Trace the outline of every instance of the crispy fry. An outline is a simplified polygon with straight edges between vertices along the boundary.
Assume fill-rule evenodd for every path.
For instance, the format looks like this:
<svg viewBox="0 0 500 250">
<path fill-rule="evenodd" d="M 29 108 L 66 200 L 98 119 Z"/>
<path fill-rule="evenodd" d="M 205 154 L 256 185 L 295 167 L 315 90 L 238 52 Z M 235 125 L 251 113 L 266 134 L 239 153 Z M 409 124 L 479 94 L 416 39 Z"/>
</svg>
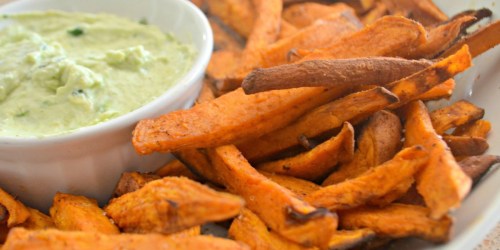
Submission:
<svg viewBox="0 0 500 250">
<path fill-rule="evenodd" d="M 333 137 L 317 146 L 309 151 L 292 157 L 260 164 L 256 166 L 259 170 L 296 177 L 313 181 L 325 176 L 332 171 L 339 162 L 346 162 L 351 160 L 354 152 L 354 129 L 347 121 L 337 136 Z"/>
<path fill-rule="evenodd" d="M 147 183 L 145 186 L 138 190 L 124 195 L 111 201 L 105 209 L 106 212 L 124 232 L 147 233 L 153 232 L 170 234 L 207 222 L 223 220 L 237 215 L 240 211 L 244 203 L 239 197 L 225 193 L 217 192 L 203 185 L 183 177 L 165 177 L 165 178 Z"/>
<path fill-rule="evenodd" d="M 70 194 L 57 193 L 54 198 L 54 202 L 50 210 L 50 214 L 56 227 L 61 230 L 76 231 L 87 231 L 98 232 L 106 234 L 118 234 L 119 232 L 118 228 L 104 215 L 104 211 L 98 207 L 96 200 L 81 196 L 70 195 Z"/>
<path fill-rule="evenodd" d="M 27 229 L 36 230 L 41 230 L 55 227 L 55 225 L 51 217 L 48 216 L 37 210 L 32 208 L 28 208 L 28 209 L 30 213 L 30 217 L 22 224 L 20 226 Z"/>
<path fill-rule="evenodd" d="M 494 47 L 500 43 L 500 36 L 497 35 L 500 33 L 500 19 L 490 24 L 463 38 L 448 49 L 440 56 L 447 56 L 453 54 L 457 51 L 464 45 L 468 45 L 470 48 L 470 52 L 473 58 L 477 56 Z"/>
<path fill-rule="evenodd" d="M 335 231 L 337 224 L 336 219 L 336 215 L 331 213 L 324 209 L 318 209 L 299 199 L 295 194 L 283 187 L 271 181 L 260 174 L 248 163 L 235 146 L 229 145 L 216 148 L 209 151 L 214 169 L 222 178 L 224 184 L 228 190 L 245 198 L 247 207 L 255 213 L 274 231 L 289 240 L 304 246 L 326 246 L 330 236 Z"/>
<path fill-rule="evenodd" d="M 475 185 L 487 171 L 494 165 L 500 162 L 500 156 L 490 155 L 480 155 L 478 156 L 470 156 L 459 162 L 461 168 L 464 172 L 466 174 L 472 179 Z"/>
<path fill-rule="evenodd" d="M 213 17 L 209 17 L 209 22 L 212 29 L 214 40 L 214 51 L 222 50 L 240 52 L 243 48 L 244 41 L 240 37 L 227 27 L 225 27 L 223 23 L 217 18 Z"/>
<path fill-rule="evenodd" d="M 155 171 L 155 174 L 161 177 L 173 176 L 177 176 L 179 177 L 181 176 L 186 177 L 193 180 L 199 180 L 199 177 L 192 172 L 191 171 L 188 167 L 178 160 L 174 159 L 162 167 Z"/>
<path fill-rule="evenodd" d="M 488 134 L 491 129 L 491 124 L 489 121 L 480 119 L 472 123 L 466 124 L 459 126 L 453 131 L 453 135 L 458 136 L 464 136 L 477 137 L 486 139 L 486 138 Z"/>
<path fill-rule="evenodd" d="M 338 169 L 325 179 L 322 184 L 324 186 L 339 183 L 346 180 L 354 178 L 362 174 L 368 170 L 389 160 L 399 151 L 401 144 L 401 140 L 402 126 L 398 116 L 388 111 L 378 111 L 372 116 L 363 128 L 361 133 L 357 140 L 357 147 L 353 160 L 348 163 L 340 165 Z"/>
<path fill-rule="evenodd" d="M 350 12 L 353 14 L 355 14 L 353 9 L 347 5 L 343 3 L 338 3 L 330 5 L 325 5 L 317 3 L 310 2 L 303 3 L 292 5 L 284 9 L 282 15 L 283 19 L 298 28 L 304 28 L 311 25 L 316 21 L 334 13 L 341 13 Z"/>
<path fill-rule="evenodd" d="M 383 0 L 382 2 L 389 8 L 390 14 L 395 15 L 400 15 L 410 17 L 415 20 L 421 23 L 425 26 L 434 25 L 434 24 L 446 21 L 449 18 L 430 0 Z"/>
<path fill-rule="evenodd" d="M 399 102 L 390 106 L 391 109 L 397 108 L 415 99 L 435 86 L 443 82 L 470 67 L 472 63 L 471 61 L 471 57 L 468 51 L 468 47 L 466 45 L 456 53 L 438 62 L 427 68 L 408 77 L 392 83 L 388 84 L 387 88 L 399 97 Z"/>
<path fill-rule="evenodd" d="M 411 205 L 399 204 L 394 203 L 384 208 L 370 208 L 366 207 L 342 211 L 339 213 L 340 221 L 342 228 L 352 229 L 363 228 L 370 228 L 378 234 L 376 235 L 387 236 L 394 238 L 401 238 L 411 236 L 417 237 L 434 242 L 439 243 L 448 241 L 451 233 L 452 219 L 448 216 L 444 216 L 438 220 L 431 219 L 429 216 L 430 210 L 424 207 Z"/>
<path fill-rule="evenodd" d="M 321 187 L 315 183 L 311 182 L 301 179 L 289 176 L 270 173 L 263 171 L 258 171 L 263 175 L 272 181 L 286 188 L 296 194 L 299 198 L 303 199 L 307 195 L 311 193 L 320 189 Z"/>
<path fill-rule="evenodd" d="M 370 241 L 375 238 L 375 234 L 373 230 L 366 228 L 361 229 L 349 230 L 340 230 L 335 232 L 330 239 L 328 246 L 328 249 L 350 249 Z"/>
<path fill-rule="evenodd" d="M 293 61 L 301 60 L 301 61 L 317 59 L 336 59 L 373 56 L 405 57 L 410 54 L 414 49 L 427 41 L 426 37 L 427 33 L 421 25 L 408 19 L 401 17 L 387 16 L 381 18 L 372 24 L 357 32 L 351 35 L 345 36 L 334 44 L 328 47 L 311 51 L 303 50 L 298 50 Z"/>
<path fill-rule="evenodd" d="M 226 24 L 233 29 L 238 33 L 244 37 L 248 37 L 250 34 L 254 25 L 255 19 L 255 14 L 253 5 L 252 0 L 206 0 L 208 9 L 211 15 L 216 16 Z"/>
<path fill-rule="evenodd" d="M 443 135 L 443 139 L 446 143 L 450 149 L 454 156 L 471 156 L 480 155 L 484 153 L 490 147 L 486 139 L 479 137 L 459 136 L 447 135 Z"/>
<path fill-rule="evenodd" d="M 46 230 L 28 230 L 21 228 L 14 228 L 9 234 L 6 242 L 2 249 L 5 250 L 33 249 L 48 250 L 53 249 L 106 250 L 113 250 L 117 249 L 130 250 L 148 249 L 169 250 L 211 249 L 224 250 L 248 250 L 249 248 L 241 243 L 230 240 L 209 236 L 200 236 L 173 238 L 158 234 L 149 234 L 145 235 L 131 234 L 125 234 L 111 235 L 94 232 L 80 232 L 61 231 L 52 229 Z"/>
<path fill-rule="evenodd" d="M 16 225 L 18 225 L 26 221 L 30 215 L 29 211 L 22 203 L 0 188 L 0 205 L 6 210 L 8 214 L 7 223 L 7 227 L 10 228 Z"/>
<path fill-rule="evenodd" d="M 278 250 L 283 249 L 292 250 L 313 249 L 311 248 L 307 248 L 286 239 L 273 232 L 270 232 L 264 223 L 256 214 L 247 209 L 243 209 L 240 215 L 232 222 L 228 232 L 229 237 L 240 242 L 247 244 L 252 249 L 261 249 Z"/>
<path fill-rule="evenodd" d="M 417 145 L 403 150 L 396 155 L 393 159 L 367 171 L 364 174 L 352 179 L 333 185 L 328 186 L 306 196 L 305 200 L 313 205 L 317 207 L 324 207 L 332 210 L 347 209 L 359 206 L 364 204 L 372 199 L 384 196 L 400 183 L 411 178 L 425 164 L 429 157 L 427 151 Z"/>
<path fill-rule="evenodd" d="M 417 99 L 425 101 L 443 99 L 449 99 L 453 93 L 456 84 L 455 83 L 454 79 L 450 78 L 444 82 L 437 85 L 433 87 L 429 90 L 416 98 Z"/>
<path fill-rule="evenodd" d="M 346 121 L 362 116 L 366 116 L 384 108 L 393 103 L 395 103 L 399 100 L 393 94 L 381 87 L 378 87 L 373 89 L 352 94 L 319 107 L 308 113 L 300 118 L 295 122 L 286 127 L 256 139 L 251 139 L 242 143 L 237 145 L 248 160 L 258 162 L 284 150 L 292 147 L 298 144 L 298 139 L 301 135 L 307 138 L 312 138 L 321 134 L 339 127 Z"/>
<path fill-rule="evenodd" d="M 128 172 L 124 172 L 121 176 L 113 193 L 113 197 L 118 197 L 124 194 L 135 191 L 143 187 L 147 183 L 154 180 L 160 179 L 160 176 L 150 173 Z"/>
<path fill-rule="evenodd" d="M 384 85 L 403 78 L 418 72 L 432 65 L 432 62 L 427 60 L 407 60 L 398 58 L 376 57 L 370 57 L 366 58 L 345 59 L 329 60 L 313 60 L 295 64 L 287 64 L 265 69 L 257 69 L 251 72 L 243 81 L 242 86 L 246 94 L 252 94 L 264 91 L 280 89 L 303 87 L 316 87 L 320 86 L 329 87 L 334 87 L 342 84 L 356 86 L 366 84 Z"/>
<path fill-rule="evenodd" d="M 424 198 L 426 204 L 431 210 L 430 217 L 436 219 L 440 218 L 453 209 L 458 207 L 463 199 L 469 192 L 471 185 L 471 181 L 469 177 L 463 173 L 453 157 L 446 144 L 434 130 L 429 115 L 425 106 L 421 101 L 416 101 L 408 104 L 405 108 L 405 116 L 406 120 L 405 127 L 405 143 L 407 146 L 418 145 L 422 145 L 430 151 L 430 159 L 424 168 L 416 177 L 418 191 Z"/>
<path fill-rule="evenodd" d="M 434 111 L 430 114 L 431 122 L 437 134 L 442 134 L 449 129 L 452 128 L 469 123 L 482 118 L 484 115 L 484 109 L 480 108 L 469 102 L 464 100 L 461 100 L 456 102 L 451 105 L 445 107 Z"/>
</svg>

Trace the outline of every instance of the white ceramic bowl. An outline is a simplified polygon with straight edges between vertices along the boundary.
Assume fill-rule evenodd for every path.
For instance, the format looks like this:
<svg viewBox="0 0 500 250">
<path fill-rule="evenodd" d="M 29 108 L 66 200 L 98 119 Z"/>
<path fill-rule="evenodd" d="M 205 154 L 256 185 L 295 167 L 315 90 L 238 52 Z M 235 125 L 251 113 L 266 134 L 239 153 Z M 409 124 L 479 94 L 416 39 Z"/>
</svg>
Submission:
<svg viewBox="0 0 500 250">
<path fill-rule="evenodd" d="M 72 133 L 38 139 L 28 138 L 0 138 L 0 186 L 30 206 L 45 210 L 52 204 L 52 198 L 57 191 L 83 195 L 98 199 L 101 203 L 108 200 L 121 173 L 130 170 L 153 171 L 168 160 L 170 156 L 166 154 L 155 154 L 148 156 L 138 156 L 131 145 L 131 131 L 140 119 L 157 116 L 167 112 L 188 107 L 192 104 L 200 89 L 202 78 L 212 52 L 213 41 L 211 28 L 204 14 L 187 0 L 48 0 L 19 0 L 0 7 L 0 14 L 52 9 L 93 13 L 110 13 L 136 20 L 146 17 L 150 24 L 155 25 L 165 32 L 171 32 L 182 42 L 194 45 L 198 53 L 192 68 L 177 84 L 152 102 L 132 112 L 106 122 L 80 129 Z"/>
</svg>

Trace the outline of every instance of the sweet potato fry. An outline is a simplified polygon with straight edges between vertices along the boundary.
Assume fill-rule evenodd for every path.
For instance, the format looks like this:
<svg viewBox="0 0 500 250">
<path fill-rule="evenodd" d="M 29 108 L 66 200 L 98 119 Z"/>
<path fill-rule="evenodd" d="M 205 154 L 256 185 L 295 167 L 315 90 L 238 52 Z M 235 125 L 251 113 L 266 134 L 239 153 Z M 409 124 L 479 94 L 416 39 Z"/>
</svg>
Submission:
<svg viewBox="0 0 500 250">
<path fill-rule="evenodd" d="M 296 4 L 289 6 L 284 9 L 282 14 L 282 18 L 299 29 L 304 28 L 311 25 L 316 21 L 334 13 L 341 13 L 350 12 L 353 14 L 355 14 L 353 9 L 347 5 L 343 3 L 339 3 L 328 5 L 318 3 L 310 2 L 306 2 L 304 3 Z"/>
<path fill-rule="evenodd" d="M 186 177 L 193 180 L 199 180 L 200 178 L 192 172 L 190 171 L 188 167 L 178 160 L 174 159 L 162 167 L 155 171 L 155 174 L 161 177 L 173 176 L 177 176 L 179 177 L 181 176 Z"/>
<path fill-rule="evenodd" d="M 446 81 L 435 86 L 426 92 L 417 97 L 416 99 L 426 101 L 442 99 L 449 99 L 452 95 L 456 84 L 455 83 L 454 79 L 451 78 Z"/>
<path fill-rule="evenodd" d="M 454 156 L 471 156 L 480 155 L 484 153 L 490 147 L 486 139 L 479 137 L 459 136 L 447 135 L 443 135 L 443 139 L 446 143 L 450 149 Z"/>
<path fill-rule="evenodd" d="M 361 92 L 351 94 L 345 97 L 319 107 L 308 113 L 300 118 L 295 122 L 286 127 L 263 136 L 259 138 L 249 140 L 237 145 L 247 159 L 253 162 L 259 162 L 271 156 L 284 150 L 298 145 L 298 139 L 301 135 L 307 138 L 312 138 L 326 132 L 340 127 L 346 121 L 362 116 L 366 116 L 384 108 L 393 103 L 395 103 L 399 100 L 393 94 L 381 87 L 378 87 L 373 89 Z"/>
<path fill-rule="evenodd" d="M 311 182 L 301 179 L 289 176 L 270 173 L 263 171 L 258 171 L 263 175 L 272 181 L 286 188 L 296 194 L 299 198 L 303 199 L 307 195 L 311 193 L 320 189 L 321 187 L 315 183 Z"/>
<path fill-rule="evenodd" d="M 50 210 L 50 214 L 56 227 L 61 230 L 76 231 L 87 231 L 98 232 L 106 234 L 118 234 L 119 232 L 118 228 L 104 215 L 104 211 L 98 207 L 97 201 L 83 196 L 77 196 L 68 194 L 58 193 L 54 196 L 54 201 Z"/>
<path fill-rule="evenodd" d="M 477 137 L 486 139 L 486 138 L 488 134 L 491 129 L 491 124 L 489 121 L 480 119 L 472 123 L 466 124 L 459 126 L 453 131 L 453 135 L 458 136 L 464 136 Z"/>
<path fill-rule="evenodd" d="M 418 47 L 409 57 L 412 58 L 432 58 L 441 53 L 452 45 L 452 43 L 456 41 L 473 20 L 476 18 L 472 16 L 462 16 L 462 17 L 455 19 L 433 28 L 429 30 L 428 37 L 428 41 L 424 44 Z"/>
<path fill-rule="evenodd" d="M 363 24 L 366 25 L 372 24 L 374 22 L 380 18 L 388 14 L 388 9 L 386 5 L 384 3 L 380 2 L 376 2 L 374 5 L 374 7 L 361 18 Z"/>
<path fill-rule="evenodd" d="M 257 215 L 247 209 L 243 209 L 239 216 L 232 222 L 228 232 L 229 237 L 237 241 L 245 243 L 252 249 L 265 249 L 274 250 L 285 249 L 289 250 L 318 249 L 316 248 L 307 248 L 286 239 L 275 233 L 270 231 Z"/>
<path fill-rule="evenodd" d="M 292 157 L 260 164 L 256 166 L 259 170 L 296 177 L 312 181 L 318 180 L 319 178 L 323 177 L 332 171 L 338 163 L 350 161 L 354 153 L 354 129 L 347 121 L 338 135 L 327 140 L 309 151 Z"/>
<path fill-rule="evenodd" d="M 402 125 L 398 117 L 393 113 L 386 111 L 378 111 L 372 116 L 363 128 L 360 135 L 357 140 L 357 148 L 352 161 L 340 165 L 338 169 L 325 179 L 322 184 L 324 186 L 339 183 L 346 180 L 354 178 L 362 174 L 368 170 L 389 160 L 399 151 L 401 144 Z"/>
<path fill-rule="evenodd" d="M 236 69 L 238 65 L 239 57 L 241 56 L 241 52 L 225 50 L 214 51 L 209 63 L 207 66 L 206 73 L 210 79 L 214 79 L 214 80 L 226 78 L 229 75 Z"/>
<path fill-rule="evenodd" d="M 214 40 L 214 51 L 224 50 L 227 51 L 241 52 L 243 48 L 244 41 L 240 37 L 227 27 L 224 27 L 220 20 L 214 17 L 210 17 L 209 22 L 212 29 Z"/>
<path fill-rule="evenodd" d="M 384 85 L 403 78 L 418 72 L 432 65 L 432 62 L 427 60 L 407 60 L 398 58 L 378 57 L 370 57 L 366 58 L 345 59 L 329 60 L 312 60 L 294 64 L 287 64 L 269 68 L 253 70 L 243 81 L 242 86 L 246 94 L 252 94 L 264 91 L 280 89 L 303 87 L 316 87 L 320 86 L 331 87 L 342 84 L 356 86 L 366 84 Z"/>
<path fill-rule="evenodd" d="M 459 162 L 460 167 L 464 172 L 466 174 L 472 179 L 475 185 L 487 171 L 494 165 L 500 162 L 500 156 L 492 155 L 480 155 L 478 156 L 470 156 Z"/>
<path fill-rule="evenodd" d="M 201 235 L 201 226 L 194 226 L 196 227 L 189 228 L 179 232 L 167 235 L 171 238 L 176 238 L 189 237 L 194 236 Z"/>
<path fill-rule="evenodd" d="M 423 197 L 427 206 L 431 209 L 430 218 L 439 219 L 451 210 L 458 207 L 463 199 L 469 192 L 471 185 L 471 180 L 460 168 L 453 157 L 446 144 L 434 130 L 426 106 L 420 101 L 416 101 L 408 104 L 405 108 L 405 116 L 406 120 L 405 127 L 405 145 L 409 146 L 416 145 L 422 145 L 430 151 L 430 159 L 424 168 L 416 177 L 418 191 Z"/>
<path fill-rule="evenodd" d="M 107 214 L 124 232 L 149 233 L 153 232 L 166 234 L 173 233 L 207 222 L 223 220 L 237 215 L 243 207 L 244 202 L 238 197 L 228 194 L 214 191 L 203 185 L 183 177 L 166 177 L 162 179 L 150 182 L 140 189 L 111 200 L 105 210 Z"/>
<path fill-rule="evenodd" d="M 208 10 L 210 14 L 217 17 L 234 30 L 238 33 L 244 37 L 248 37 L 250 34 L 254 25 L 255 19 L 255 14 L 253 5 L 252 0 L 206 0 L 207 4 Z"/>
<path fill-rule="evenodd" d="M 372 199 L 384 196 L 400 183 L 410 178 L 425 164 L 429 157 L 427 151 L 417 145 L 403 150 L 396 155 L 393 159 L 367 171 L 363 174 L 355 178 L 336 184 L 324 187 L 317 191 L 306 196 L 305 200 L 313 205 L 317 207 L 324 207 L 332 210 L 347 209 L 359 206 L 364 204 Z"/>
<path fill-rule="evenodd" d="M 435 86 L 445 81 L 470 67 L 472 63 L 471 61 L 471 57 L 468 51 L 468 47 L 466 45 L 456 53 L 438 62 L 427 68 L 408 77 L 389 84 L 386 87 L 392 92 L 398 96 L 399 102 L 390 106 L 391 109 L 397 108 L 415 99 Z"/>
<path fill-rule="evenodd" d="M 404 16 L 409 17 L 421 23 L 425 26 L 433 25 L 448 20 L 448 17 L 430 0 L 383 0 L 382 2 L 389 8 L 390 14 L 395 15 L 400 15 Z"/>
<path fill-rule="evenodd" d="M 452 128 L 469 123 L 482 118 L 484 115 L 484 109 L 480 108 L 469 102 L 464 100 L 461 100 L 456 102 L 451 105 L 445 107 L 434 111 L 430 115 L 431 121 L 436 133 L 441 134 Z"/>
<path fill-rule="evenodd" d="M 403 17 L 387 16 L 381 18 L 372 24 L 357 32 L 344 37 L 331 46 L 311 51 L 303 50 L 297 50 L 293 61 L 301 60 L 301 61 L 317 59 L 336 59 L 360 57 L 373 56 L 405 57 L 411 53 L 414 49 L 427 41 L 427 33 L 423 27 L 419 24 Z"/>
<path fill-rule="evenodd" d="M 128 172 L 124 172 L 121 176 L 115 189 L 112 197 L 118 197 L 126 193 L 132 192 L 137 190 L 143 187 L 147 183 L 154 180 L 160 179 L 160 176 L 150 173 Z"/>
<path fill-rule="evenodd" d="M 497 35 L 500 33 L 500 20 L 498 20 L 486 26 L 463 38 L 448 49 L 440 56 L 447 56 L 452 54 L 459 50 L 463 45 L 468 45 L 470 48 L 470 52 L 473 58 L 477 56 L 494 47 L 500 43 L 500 36 Z"/>
<path fill-rule="evenodd" d="M 15 228 L 10 232 L 2 250 L 36 249 L 45 250 L 55 249 L 104 250 L 113 250 L 117 249 L 130 250 L 148 249 L 169 250 L 213 249 L 222 250 L 250 250 L 247 246 L 231 240 L 208 236 L 201 236 L 173 238 L 158 234 L 148 234 L 144 235 L 134 234 L 124 234 L 112 235 L 95 232 L 86 232 L 80 231 L 76 232 L 66 231 L 61 231 L 53 229 L 43 230 L 28 230 L 21 228 Z"/>
<path fill-rule="evenodd" d="M 383 208 L 370 208 L 366 207 L 342 211 L 339 212 L 340 223 L 342 227 L 347 229 L 370 228 L 378 234 L 376 235 L 387 236 L 393 238 L 400 238 L 412 236 L 417 237 L 434 242 L 439 243 L 448 241 L 451 233 L 452 219 L 446 215 L 439 220 L 435 220 L 429 217 L 430 210 L 424 207 L 411 205 L 399 204 L 395 203 Z"/>
<path fill-rule="evenodd" d="M 229 145 L 209 150 L 209 154 L 211 158 L 214 169 L 222 178 L 224 184 L 228 190 L 245 198 L 247 208 L 258 215 L 267 226 L 283 237 L 289 240 L 307 247 L 312 246 L 318 246 L 322 247 L 326 246 L 330 236 L 336 229 L 336 216 L 325 209 L 318 209 L 301 200 L 293 193 L 289 190 L 271 181 L 260 174 L 248 163 L 235 146 Z"/>
<path fill-rule="evenodd" d="M 52 219 L 52 218 L 37 210 L 32 208 L 28 208 L 28 209 L 30 213 L 30 217 L 23 223 L 20 226 L 27 229 L 36 230 L 41 230 L 55 227 L 55 225 Z"/>
<path fill-rule="evenodd" d="M 335 232 L 330 239 L 328 246 L 328 249 L 350 249 L 365 243 L 375 238 L 375 232 L 367 228 L 362 229 L 348 230 L 340 230 Z"/>
<path fill-rule="evenodd" d="M 7 227 L 10 228 L 14 226 L 18 225 L 24 222 L 29 218 L 30 214 L 29 210 L 19 201 L 6 192 L 0 188 L 0 205 L 6 210 L 8 215 L 7 220 Z M 4 215 L 5 218 L 5 212 Z"/>
</svg>

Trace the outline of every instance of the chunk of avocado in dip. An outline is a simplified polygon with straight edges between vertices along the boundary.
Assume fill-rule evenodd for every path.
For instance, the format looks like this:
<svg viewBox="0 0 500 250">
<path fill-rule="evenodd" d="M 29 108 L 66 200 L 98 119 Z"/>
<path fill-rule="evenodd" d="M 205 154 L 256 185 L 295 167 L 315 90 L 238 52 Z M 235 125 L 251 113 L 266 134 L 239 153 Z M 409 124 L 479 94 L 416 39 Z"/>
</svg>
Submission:
<svg viewBox="0 0 500 250">
<path fill-rule="evenodd" d="M 111 119 L 132 111 L 148 103 L 163 93 L 185 74 L 192 65 L 196 53 L 191 45 L 181 44 L 172 35 L 166 34 L 156 27 L 108 14 L 92 14 L 49 11 L 47 12 L 34 12 L 10 15 L 3 15 L 3 22 L 13 22 L 0 30 L 0 136 L 19 137 L 41 137 L 65 133 Z"/>
</svg>

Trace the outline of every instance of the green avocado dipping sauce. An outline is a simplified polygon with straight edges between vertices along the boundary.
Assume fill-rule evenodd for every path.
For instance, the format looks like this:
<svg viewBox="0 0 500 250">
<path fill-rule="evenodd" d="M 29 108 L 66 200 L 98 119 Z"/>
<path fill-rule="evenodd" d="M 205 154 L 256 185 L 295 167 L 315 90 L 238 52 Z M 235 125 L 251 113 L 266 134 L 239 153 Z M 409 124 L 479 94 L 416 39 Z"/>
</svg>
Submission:
<svg viewBox="0 0 500 250">
<path fill-rule="evenodd" d="M 51 11 L 7 15 L 3 15 L 3 20 L 14 22 L 0 31 L 0 136 L 27 137 L 39 137 L 67 133 L 76 129 L 96 124 L 130 112 L 148 103 L 163 93 L 187 72 L 193 64 L 195 53 L 192 46 L 179 43 L 172 35 L 163 33 L 159 28 L 108 14 L 91 14 Z"/>
</svg>

